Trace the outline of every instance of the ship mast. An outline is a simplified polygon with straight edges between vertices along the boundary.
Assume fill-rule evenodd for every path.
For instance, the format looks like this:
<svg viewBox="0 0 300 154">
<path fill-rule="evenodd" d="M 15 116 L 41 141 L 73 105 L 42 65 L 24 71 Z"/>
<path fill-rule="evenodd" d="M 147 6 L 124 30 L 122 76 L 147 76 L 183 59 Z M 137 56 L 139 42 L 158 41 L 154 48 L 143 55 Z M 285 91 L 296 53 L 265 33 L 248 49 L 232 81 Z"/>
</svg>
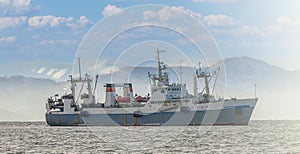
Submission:
<svg viewBox="0 0 300 154">
<path fill-rule="evenodd" d="M 198 78 L 204 78 L 205 86 L 205 96 L 207 99 L 210 95 L 209 84 L 209 79 L 211 76 L 209 73 L 201 72 L 201 66 L 200 68 L 201 63 L 199 61 L 199 67 L 196 71 L 196 73 L 194 79 L 194 94 L 196 97 L 197 93 L 197 82 Z"/>
<path fill-rule="evenodd" d="M 179 74 L 180 72 L 180 83 L 182 87 L 182 73 L 183 75 L 182 70 L 182 61 L 178 62 L 180 63 L 180 69 L 179 67 L 180 71 Z"/>
<path fill-rule="evenodd" d="M 80 57 L 78 57 L 78 62 L 79 76 L 79 80 L 82 80 L 81 73 L 81 68 L 80 61 Z"/>
<path fill-rule="evenodd" d="M 161 82 L 162 80 L 162 69 L 160 59 L 160 53 L 162 53 L 166 51 L 164 50 L 159 50 L 157 47 L 157 54 L 158 68 L 158 81 Z"/>
<path fill-rule="evenodd" d="M 148 76 L 150 80 L 151 90 L 151 92 L 153 92 L 158 89 L 161 89 L 163 85 L 168 85 L 169 83 L 169 81 L 168 74 L 165 72 L 162 71 L 168 68 L 166 66 L 162 61 L 161 63 L 160 54 L 161 53 L 165 52 L 165 50 L 159 50 L 158 47 L 156 51 L 157 53 L 157 70 L 158 74 L 154 75 L 156 74 L 150 74 L 152 73 L 148 72 Z"/>
<path fill-rule="evenodd" d="M 80 90 L 78 95 L 78 99 L 77 100 L 79 99 L 81 92 L 85 83 L 87 83 L 88 97 L 89 95 L 88 100 L 89 98 L 90 102 L 93 102 L 93 104 L 95 100 L 94 99 L 94 94 L 92 93 L 92 89 L 91 84 L 92 80 L 88 74 L 85 74 L 84 79 L 82 77 L 81 72 L 80 59 L 79 57 L 77 58 L 78 62 L 78 66 L 79 78 L 77 79 L 72 77 L 74 76 L 70 75 L 69 78 L 70 78 L 69 80 L 71 83 L 71 89 L 73 97 L 75 97 L 76 93 L 75 89 L 76 83 L 82 83 L 82 86 Z M 95 87 L 96 89 L 96 85 L 95 83 Z M 99 78 L 97 77 L 96 77 L 97 79 Z"/>
<path fill-rule="evenodd" d="M 157 47 L 157 53 L 158 69 L 158 77 L 155 78 L 155 80 L 158 80 L 158 83 L 164 82 L 168 82 L 168 78 L 167 74 L 163 73 L 165 74 L 163 74 L 162 70 L 168 69 L 167 68 L 164 64 L 164 63 L 160 61 L 160 53 L 162 53 L 166 51 L 164 50 L 159 50 Z"/>
<path fill-rule="evenodd" d="M 201 68 L 201 62 L 199 62 L 198 65 L 199 65 L 198 69 L 197 69 L 195 74 L 194 77 L 194 96 L 196 97 L 198 94 L 198 78 L 200 78 Z"/>
</svg>

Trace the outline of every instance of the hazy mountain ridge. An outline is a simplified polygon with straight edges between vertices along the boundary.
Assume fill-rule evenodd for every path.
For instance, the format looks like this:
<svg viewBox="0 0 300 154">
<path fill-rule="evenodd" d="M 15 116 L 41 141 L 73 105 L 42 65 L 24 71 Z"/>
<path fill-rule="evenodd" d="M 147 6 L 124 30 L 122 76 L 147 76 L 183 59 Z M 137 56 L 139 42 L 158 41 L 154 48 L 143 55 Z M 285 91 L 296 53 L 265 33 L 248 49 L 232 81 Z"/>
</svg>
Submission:
<svg viewBox="0 0 300 154">
<path fill-rule="evenodd" d="M 263 61 L 247 57 L 241 57 L 237 58 L 229 58 L 225 59 L 227 83 L 226 95 L 236 97 L 254 97 L 255 93 L 254 85 L 256 85 L 256 93 L 259 100 L 254 113 L 253 118 L 258 119 L 300 119 L 300 114 L 298 111 L 300 100 L 299 92 L 300 90 L 300 75 L 299 71 L 289 71 L 277 66 L 269 64 Z"/>
<path fill-rule="evenodd" d="M 55 82 L 54 80 L 48 79 L 36 78 L 20 76 L 11 76 L 9 77 L 0 77 L 0 97 L 2 98 L 1 102 L 0 111 L 0 120 L 41 120 L 44 114 L 45 102 L 49 96 L 59 92 L 63 92 L 64 87 L 66 86 L 66 82 Z"/>
<path fill-rule="evenodd" d="M 294 72 L 291 72 L 284 69 L 280 67 L 273 65 L 271 65 L 261 60 L 257 60 L 252 58 L 247 57 L 243 57 L 241 58 L 226 58 L 225 61 L 226 70 L 226 75 L 229 80 L 228 80 L 229 82 L 231 78 L 237 78 L 235 79 L 248 77 L 248 78 L 252 77 L 253 78 L 257 76 L 268 77 L 278 77 L 278 79 L 285 77 L 289 78 L 294 76 Z"/>
<path fill-rule="evenodd" d="M 288 119 L 288 114 L 295 114 L 295 119 L 300 119 L 300 114 L 297 109 L 300 98 L 297 93 L 300 89 L 300 72 L 296 71 L 288 71 L 279 67 L 269 64 L 263 61 L 247 57 L 238 57 L 234 58 L 226 58 L 224 62 L 226 69 L 226 97 L 254 97 L 254 85 L 257 84 L 257 96 L 259 97 L 259 101 L 253 116 L 254 119 Z M 20 76 L 12 76 L 8 77 L 0 77 L 0 95 L 2 99 L 0 109 L 0 120 L 44 120 L 45 102 L 48 97 L 56 93 L 63 93 L 69 91 L 69 85 L 65 82 L 57 82 L 50 79 L 36 78 Z M 150 67 L 131 68 L 127 67 L 113 74 L 113 79 L 115 79 L 119 82 L 125 82 L 126 79 L 134 83 L 134 91 L 139 93 L 139 90 L 147 90 L 144 85 L 148 85 L 149 81 L 147 77 L 148 71 L 156 74 L 156 70 L 154 67 L 148 68 Z M 182 67 L 184 82 L 192 82 L 192 77 L 193 69 L 188 67 Z M 111 75 L 100 75 L 100 81 L 97 92 L 98 93 L 104 94 L 104 90 L 102 84 L 110 80 Z M 126 76 L 127 72 L 133 71 L 130 76 Z M 173 76 L 172 80 L 177 80 L 179 79 Z M 178 67 L 174 67 L 174 72 L 177 71 Z M 101 97 L 103 100 L 103 94 Z M 193 93 L 193 91 L 188 92 Z"/>
</svg>

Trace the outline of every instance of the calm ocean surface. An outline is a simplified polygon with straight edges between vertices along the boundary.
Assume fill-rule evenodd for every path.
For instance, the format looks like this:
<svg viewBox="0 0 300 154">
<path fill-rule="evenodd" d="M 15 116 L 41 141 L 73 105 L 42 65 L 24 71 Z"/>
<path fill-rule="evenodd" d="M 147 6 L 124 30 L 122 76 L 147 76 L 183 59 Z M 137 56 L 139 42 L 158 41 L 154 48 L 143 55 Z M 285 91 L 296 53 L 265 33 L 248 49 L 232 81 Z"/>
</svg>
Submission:
<svg viewBox="0 0 300 154">
<path fill-rule="evenodd" d="M 201 126 L 179 127 L 175 126 L 169 127 L 163 127 L 153 126 L 145 127 L 141 126 L 137 127 L 53 127 L 48 126 L 45 122 L 0 122 L 0 153 L 300 153 L 300 121 L 251 121 L 248 126 Z"/>
</svg>

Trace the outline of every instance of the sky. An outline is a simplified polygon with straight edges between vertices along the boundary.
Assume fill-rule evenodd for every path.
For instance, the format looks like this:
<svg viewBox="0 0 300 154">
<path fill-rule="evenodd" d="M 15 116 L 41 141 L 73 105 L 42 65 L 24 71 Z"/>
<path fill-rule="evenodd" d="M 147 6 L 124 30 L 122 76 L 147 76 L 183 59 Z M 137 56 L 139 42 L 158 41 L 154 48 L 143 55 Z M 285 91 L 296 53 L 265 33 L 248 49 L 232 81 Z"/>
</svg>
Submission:
<svg viewBox="0 0 300 154">
<path fill-rule="evenodd" d="M 253 58 L 260 59 L 288 70 L 300 70 L 300 45 L 299 41 L 300 31 L 300 2 L 296 0 L 189 0 L 182 1 L 176 0 L 133 0 L 129 1 L 121 0 L 100 0 L 78 1 L 66 0 L 62 1 L 48 0 L 0 0 L 0 76 L 21 75 L 48 78 L 59 80 L 64 79 L 72 70 L 74 59 L 77 55 L 94 59 L 100 72 L 104 74 L 110 71 L 112 59 L 121 65 L 125 63 L 131 65 L 138 65 L 133 62 L 135 57 L 124 56 L 123 61 L 118 59 L 122 51 L 140 49 L 143 45 L 147 46 L 147 51 L 134 54 L 141 57 L 145 56 L 154 58 L 147 54 L 150 50 L 154 52 L 158 48 L 154 45 L 148 47 L 152 43 L 158 40 L 165 45 L 165 49 L 190 50 L 183 55 L 190 57 L 186 64 L 193 63 L 198 59 L 193 57 L 201 57 L 186 39 L 185 35 L 198 41 L 204 38 L 193 34 L 201 34 L 212 37 L 211 41 L 216 41 L 217 46 L 213 50 L 219 49 L 222 57 L 231 57 L 248 56 Z M 112 36 L 117 28 L 131 27 L 125 24 L 138 23 L 142 25 L 150 22 L 165 23 L 166 27 L 158 27 L 144 26 L 124 31 L 112 39 L 110 44 L 106 44 L 105 49 L 101 50 L 107 36 Z M 181 60 L 174 58 L 173 64 Z M 168 26 L 176 30 L 176 31 L 169 30 Z M 81 50 L 86 50 L 82 56 Z M 208 45 L 202 41 L 203 46 Z M 92 42 L 92 48 L 88 41 Z M 119 18 L 112 17 L 119 16 Z"/>
</svg>

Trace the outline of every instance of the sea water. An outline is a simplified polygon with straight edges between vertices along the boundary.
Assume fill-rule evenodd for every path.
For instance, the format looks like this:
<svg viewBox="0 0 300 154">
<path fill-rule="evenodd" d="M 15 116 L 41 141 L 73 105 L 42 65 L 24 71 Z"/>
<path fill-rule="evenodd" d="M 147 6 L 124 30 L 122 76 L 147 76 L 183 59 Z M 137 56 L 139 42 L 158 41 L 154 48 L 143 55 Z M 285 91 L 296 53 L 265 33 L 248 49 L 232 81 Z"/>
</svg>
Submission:
<svg viewBox="0 0 300 154">
<path fill-rule="evenodd" d="M 164 127 L 160 126 L 141 126 L 119 127 L 89 127 L 85 126 L 75 127 L 53 127 L 49 126 L 44 122 L 0 122 L 0 153 L 300 153 L 300 121 L 285 121 L 275 120 L 273 121 L 251 121 L 248 126 L 168 126 Z"/>
</svg>

